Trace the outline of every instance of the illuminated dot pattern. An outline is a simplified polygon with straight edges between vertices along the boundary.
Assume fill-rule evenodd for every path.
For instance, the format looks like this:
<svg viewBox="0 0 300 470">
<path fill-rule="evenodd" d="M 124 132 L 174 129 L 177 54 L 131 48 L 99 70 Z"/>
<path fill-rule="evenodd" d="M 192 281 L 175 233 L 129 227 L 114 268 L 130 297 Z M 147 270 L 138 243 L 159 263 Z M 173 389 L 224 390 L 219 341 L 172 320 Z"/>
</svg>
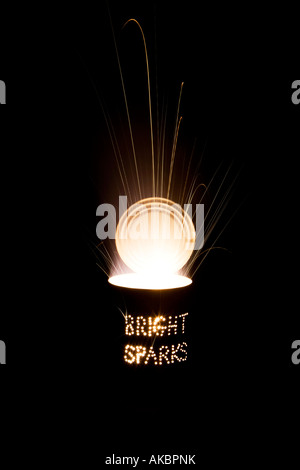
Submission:
<svg viewBox="0 0 300 470">
<path fill-rule="evenodd" d="M 125 346 L 124 353 L 124 361 L 130 364 L 142 364 L 146 365 L 150 363 L 154 365 L 166 365 L 173 364 L 177 362 L 183 362 L 187 360 L 187 342 L 183 342 L 175 345 L 173 343 L 170 347 L 166 345 L 162 345 L 156 350 L 153 345 L 148 348 L 144 346 L 128 344 Z"/>
<path fill-rule="evenodd" d="M 188 312 L 178 315 L 172 315 L 164 316 L 166 315 L 148 316 L 142 316 L 144 315 L 134 316 L 129 314 L 125 315 L 125 335 L 130 336 L 146 336 L 150 337 L 155 336 L 166 336 L 177 335 L 179 331 L 179 333 L 184 334 L 185 330 L 185 318 L 188 314 Z"/>
<path fill-rule="evenodd" d="M 124 361 L 129 364 L 144 365 L 150 364 L 156 366 L 168 365 L 183 362 L 187 360 L 187 351 L 188 347 L 186 341 L 168 345 L 164 344 L 156 345 L 154 341 L 156 337 L 167 337 L 181 335 L 185 333 L 185 325 L 188 312 L 177 315 L 159 315 L 151 316 L 139 315 L 135 316 L 130 314 L 125 315 L 125 336 L 141 338 L 142 337 L 146 338 L 155 337 L 151 345 L 131 344 L 126 344 L 124 350 Z"/>
</svg>

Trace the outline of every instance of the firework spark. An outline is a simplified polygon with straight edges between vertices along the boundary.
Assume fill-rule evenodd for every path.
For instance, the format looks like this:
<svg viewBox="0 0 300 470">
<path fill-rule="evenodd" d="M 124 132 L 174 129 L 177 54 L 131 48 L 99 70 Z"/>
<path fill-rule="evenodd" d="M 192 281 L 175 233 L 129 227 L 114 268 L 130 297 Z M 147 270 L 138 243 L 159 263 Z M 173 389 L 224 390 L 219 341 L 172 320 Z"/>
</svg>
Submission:
<svg viewBox="0 0 300 470">
<path fill-rule="evenodd" d="M 180 107 L 183 89 L 183 82 L 181 83 L 176 113 L 172 143 L 168 153 L 166 132 L 167 114 L 166 105 L 159 125 L 157 117 L 157 134 L 156 143 L 154 137 L 148 53 L 144 32 L 139 22 L 132 17 L 124 23 L 123 29 L 131 23 L 137 25 L 142 37 L 146 64 L 147 88 L 151 151 L 151 176 L 147 173 L 136 149 L 133 129 L 118 49 L 113 29 L 113 36 L 126 111 L 134 169 L 134 175 L 130 174 L 123 156 L 111 119 L 101 103 L 112 146 L 123 191 L 129 198 L 130 206 L 120 219 L 116 229 L 116 241 L 108 250 L 103 243 L 97 246 L 101 258 L 100 266 L 108 276 L 110 283 L 118 286 L 148 289 L 167 289 L 186 286 L 192 282 L 191 278 L 200 266 L 199 256 L 204 254 L 203 261 L 211 249 L 216 248 L 216 243 L 222 232 L 217 237 L 210 247 L 204 250 L 195 247 L 195 241 L 204 230 L 204 221 L 207 229 L 203 238 L 205 245 L 226 207 L 234 185 L 234 181 L 222 192 L 230 171 L 230 167 L 222 179 L 211 201 L 202 224 L 193 224 L 193 218 L 197 215 L 188 213 L 182 208 L 185 198 L 188 205 L 192 205 L 201 192 L 199 203 L 201 204 L 220 169 L 217 170 L 207 185 L 199 181 L 198 167 L 191 178 L 192 161 L 195 151 L 195 144 L 184 172 L 175 172 L 178 138 L 181 124 Z M 180 205 L 173 201 L 181 201 Z M 153 151 L 156 144 L 157 152 Z"/>
</svg>

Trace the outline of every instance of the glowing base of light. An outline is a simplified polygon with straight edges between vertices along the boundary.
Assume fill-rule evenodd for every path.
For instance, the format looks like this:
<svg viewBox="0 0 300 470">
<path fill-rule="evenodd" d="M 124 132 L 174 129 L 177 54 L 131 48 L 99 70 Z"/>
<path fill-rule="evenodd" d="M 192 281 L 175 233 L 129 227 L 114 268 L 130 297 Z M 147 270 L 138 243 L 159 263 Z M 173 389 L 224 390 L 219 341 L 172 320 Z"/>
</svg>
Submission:
<svg viewBox="0 0 300 470">
<path fill-rule="evenodd" d="M 187 277 L 179 275 L 174 274 L 162 276 L 157 275 L 153 276 L 145 275 L 134 273 L 130 273 L 128 274 L 116 275 L 109 278 L 109 283 L 116 286 L 135 289 L 161 290 L 179 288 L 187 286 L 191 284 L 192 280 Z"/>
</svg>

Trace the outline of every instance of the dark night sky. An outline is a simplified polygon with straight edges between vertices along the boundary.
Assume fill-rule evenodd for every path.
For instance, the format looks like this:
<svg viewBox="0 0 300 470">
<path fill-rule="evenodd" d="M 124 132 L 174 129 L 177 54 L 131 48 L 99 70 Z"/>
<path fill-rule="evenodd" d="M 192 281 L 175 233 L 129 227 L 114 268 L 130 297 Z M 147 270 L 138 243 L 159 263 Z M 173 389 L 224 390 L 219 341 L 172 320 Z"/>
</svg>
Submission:
<svg viewBox="0 0 300 470">
<path fill-rule="evenodd" d="M 203 177 L 208 179 L 220 162 L 226 168 L 232 162 L 233 174 L 240 173 L 224 222 L 239 207 L 238 211 L 219 241 L 230 253 L 216 252 L 207 257 L 195 280 L 191 301 L 193 359 L 189 367 L 177 372 L 134 374 L 119 366 L 114 354 L 119 345 L 116 330 L 114 296 L 103 275 L 96 268 L 89 246 L 96 225 L 95 210 L 106 194 L 115 191 L 113 178 L 99 173 L 104 167 L 109 169 L 111 150 L 104 121 L 94 88 L 105 102 L 118 129 L 124 132 L 122 92 L 106 5 L 83 6 L 81 10 L 51 15 L 40 11 L 40 22 L 31 28 L 13 23 L 20 41 L 4 33 L 6 47 L 2 57 L 0 79 L 6 80 L 9 105 L 1 116 L 1 141 L 7 155 L 4 159 L 2 207 L 5 218 L 3 237 L 6 299 L 2 309 L 0 339 L 6 340 L 8 352 L 7 390 L 27 371 L 31 385 L 49 378 L 63 386 L 59 402 L 66 401 L 68 412 L 75 406 L 86 430 L 94 421 L 105 438 L 101 454 L 136 447 L 127 438 L 137 432 L 137 444 L 151 454 L 155 449 L 189 449 L 208 456 L 216 445 L 226 461 L 232 461 L 232 444 L 253 455 L 264 448 L 266 460 L 270 446 L 264 441 L 266 433 L 283 454 L 282 438 L 291 427 L 299 391 L 296 387 L 300 370 L 290 364 L 291 342 L 299 338 L 297 299 L 297 268 L 299 257 L 297 226 L 299 134 L 299 107 L 291 103 L 291 84 L 297 77 L 292 21 L 275 11 L 268 15 L 248 7 L 220 7 L 212 12 L 194 2 L 184 2 L 178 7 L 172 2 L 113 2 L 109 4 L 129 96 L 137 124 L 144 130 L 145 84 L 143 50 L 138 32 L 131 24 L 123 33 L 120 28 L 129 17 L 140 20 L 146 36 L 155 97 L 155 73 L 157 69 L 158 98 L 168 94 L 171 112 L 175 106 L 181 81 L 185 82 L 182 103 L 183 121 L 181 143 L 191 148 L 196 136 L 198 144 L 196 158 L 204 147 Z M 90 442 L 92 454 L 98 444 L 95 433 Z M 149 152 L 142 129 L 140 147 Z M 289 20 L 290 36 L 283 36 L 283 28 Z M 124 426 L 129 426 L 126 439 L 123 435 Z M 255 429 L 255 441 L 248 430 Z"/>
</svg>

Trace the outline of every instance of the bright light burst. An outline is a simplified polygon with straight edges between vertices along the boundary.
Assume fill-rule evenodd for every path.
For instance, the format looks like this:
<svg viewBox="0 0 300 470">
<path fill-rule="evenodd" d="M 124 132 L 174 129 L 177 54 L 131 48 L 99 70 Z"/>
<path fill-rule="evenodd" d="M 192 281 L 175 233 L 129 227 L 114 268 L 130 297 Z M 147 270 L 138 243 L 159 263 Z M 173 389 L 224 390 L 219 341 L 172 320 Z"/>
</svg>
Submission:
<svg viewBox="0 0 300 470">
<path fill-rule="evenodd" d="M 182 118 L 179 114 L 183 83 L 181 83 L 170 155 L 166 151 L 166 109 L 158 128 L 157 143 L 154 138 L 150 85 L 149 63 L 145 38 L 142 27 L 137 20 L 132 18 L 124 24 L 135 23 L 141 32 L 144 45 L 146 64 L 151 146 L 151 168 L 149 172 L 141 167 L 135 147 L 128 103 L 116 40 L 113 34 L 125 105 L 134 165 L 128 165 L 124 162 L 112 124 L 101 103 L 113 149 L 122 186 L 132 205 L 121 217 L 116 230 L 115 245 L 117 252 L 110 252 L 102 243 L 97 247 L 109 269 L 100 267 L 109 277 L 109 282 L 114 285 L 129 288 L 159 290 L 183 287 L 192 283 L 191 277 L 195 274 L 201 263 L 196 262 L 201 253 L 202 263 L 231 219 L 228 220 L 210 248 L 205 250 L 195 249 L 195 242 L 199 234 L 195 229 L 192 219 L 182 207 L 185 200 L 189 205 L 199 194 L 199 190 L 203 191 L 199 202 L 201 202 L 218 171 L 218 169 L 208 185 L 198 183 L 198 170 L 201 158 L 193 174 L 191 165 L 193 152 L 184 169 L 178 174 L 175 170 L 175 158 L 180 125 Z M 228 203 L 229 197 L 234 181 L 230 185 L 223 196 L 218 200 L 221 189 L 229 173 L 228 169 L 211 201 L 205 217 L 205 244 Z M 183 267 L 188 277 L 180 274 Z M 176 205 L 170 198 L 182 203 Z M 141 168 L 144 178 L 140 179 Z M 132 169 L 126 172 L 127 166 Z M 157 152 L 153 151 L 156 144 Z"/>
<path fill-rule="evenodd" d="M 150 275 L 133 273 L 126 274 L 116 275 L 109 278 L 109 282 L 113 285 L 121 287 L 131 288 L 138 289 L 161 290 L 178 288 L 187 286 L 191 284 L 192 280 L 185 276 L 173 274 L 169 274 L 168 276 L 163 276 L 158 274 L 154 275 Z"/>
<path fill-rule="evenodd" d="M 119 222 L 116 233 L 116 247 L 121 258 L 124 262 L 134 273 L 110 278 L 110 283 L 130 287 L 154 289 L 164 289 L 183 286 L 192 283 L 189 279 L 176 274 L 186 263 L 191 256 L 195 243 L 196 232 L 190 216 L 178 205 L 167 199 L 154 197 L 141 200 L 133 205 L 124 213 Z"/>
</svg>

